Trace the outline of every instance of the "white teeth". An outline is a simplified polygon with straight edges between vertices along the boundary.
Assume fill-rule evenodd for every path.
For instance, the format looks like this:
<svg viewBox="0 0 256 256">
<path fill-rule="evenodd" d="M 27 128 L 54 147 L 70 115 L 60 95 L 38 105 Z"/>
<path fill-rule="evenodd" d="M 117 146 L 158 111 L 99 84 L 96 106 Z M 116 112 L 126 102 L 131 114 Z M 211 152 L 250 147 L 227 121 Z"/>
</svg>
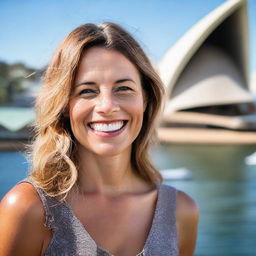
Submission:
<svg viewBox="0 0 256 256">
<path fill-rule="evenodd" d="M 106 123 L 91 123 L 90 126 L 93 130 L 97 131 L 106 132 L 111 132 L 119 130 L 123 125 L 125 123 L 122 121 L 116 121 L 118 122 Z"/>
</svg>

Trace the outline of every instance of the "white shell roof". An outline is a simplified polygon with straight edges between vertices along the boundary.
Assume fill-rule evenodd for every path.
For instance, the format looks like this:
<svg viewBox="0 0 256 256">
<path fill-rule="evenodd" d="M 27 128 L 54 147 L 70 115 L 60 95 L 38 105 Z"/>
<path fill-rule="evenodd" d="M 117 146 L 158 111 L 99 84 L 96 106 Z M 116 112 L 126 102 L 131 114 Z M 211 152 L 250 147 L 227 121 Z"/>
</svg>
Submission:
<svg viewBox="0 0 256 256">
<path fill-rule="evenodd" d="M 159 74 L 166 87 L 168 99 L 166 112 L 192 107 L 212 105 L 225 104 L 232 104 L 253 101 L 248 88 L 248 35 L 247 12 L 247 4 L 246 0 L 229 0 L 210 13 L 196 24 L 171 48 L 167 52 L 159 64 Z M 215 48 L 205 42 L 215 30 L 222 26 L 223 22 L 232 15 L 234 24 L 225 27 L 228 41 L 233 49 L 232 53 L 234 58 L 230 58 L 225 52 L 225 50 Z M 239 29 L 239 38 L 231 38 L 234 34 L 234 29 Z"/>
</svg>

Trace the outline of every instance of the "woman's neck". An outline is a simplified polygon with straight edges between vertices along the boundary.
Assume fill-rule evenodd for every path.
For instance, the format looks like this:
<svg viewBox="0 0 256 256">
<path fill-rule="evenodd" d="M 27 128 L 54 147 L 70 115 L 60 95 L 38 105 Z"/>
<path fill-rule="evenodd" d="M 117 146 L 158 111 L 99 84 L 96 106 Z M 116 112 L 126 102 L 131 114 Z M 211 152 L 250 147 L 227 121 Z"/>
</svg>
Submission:
<svg viewBox="0 0 256 256">
<path fill-rule="evenodd" d="M 78 186 L 80 191 L 84 193 L 99 193 L 110 196 L 121 195 L 119 194 L 133 192 L 143 187 L 141 185 L 145 186 L 145 182 L 136 174 L 132 167 L 130 158 L 131 152 L 130 148 L 126 150 L 126 151 L 114 156 L 100 156 L 93 153 L 89 152 L 84 149 L 80 149 L 78 154 L 80 166 L 78 172 L 79 170 L 79 175 Z"/>
</svg>

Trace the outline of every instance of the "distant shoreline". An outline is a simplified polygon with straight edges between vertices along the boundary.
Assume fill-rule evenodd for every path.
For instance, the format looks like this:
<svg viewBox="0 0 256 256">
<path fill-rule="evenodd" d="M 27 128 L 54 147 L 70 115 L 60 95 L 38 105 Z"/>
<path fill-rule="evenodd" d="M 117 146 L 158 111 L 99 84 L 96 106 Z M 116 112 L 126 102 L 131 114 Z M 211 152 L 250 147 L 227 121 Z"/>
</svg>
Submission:
<svg viewBox="0 0 256 256">
<path fill-rule="evenodd" d="M 25 139 L 21 140 L 2 140 L 1 138 L 0 143 L 0 152 L 7 151 L 24 151 L 26 148 L 29 142 L 30 141 Z"/>
</svg>

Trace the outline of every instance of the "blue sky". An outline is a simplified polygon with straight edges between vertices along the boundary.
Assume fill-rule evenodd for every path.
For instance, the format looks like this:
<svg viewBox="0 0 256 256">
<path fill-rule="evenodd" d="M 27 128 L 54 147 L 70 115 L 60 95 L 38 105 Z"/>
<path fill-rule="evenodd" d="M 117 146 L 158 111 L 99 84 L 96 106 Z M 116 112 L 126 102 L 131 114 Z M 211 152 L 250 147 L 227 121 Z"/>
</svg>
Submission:
<svg viewBox="0 0 256 256">
<path fill-rule="evenodd" d="M 98 23 L 104 21 L 112 21 L 120 24 L 133 34 L 143 47 L 152 60 L 159 61 L 166 51 L 188 30 L 199 20 L 226 0 L 140 0 L 65 0 L 0 0 L 0 29 L 1 33 L 0 46 L 0 59 L 12 63 L 17 61 L 21 61 L 30 66 L 40 68 L 50 60 L 52 54 L 60 42 L 72 29 L 81 24 L 89 22 Z M 256 0 L 248 0 L 249 11 L 250 45 L 250 58 L 251 70 L 256 71 Z"/>
</svg>

